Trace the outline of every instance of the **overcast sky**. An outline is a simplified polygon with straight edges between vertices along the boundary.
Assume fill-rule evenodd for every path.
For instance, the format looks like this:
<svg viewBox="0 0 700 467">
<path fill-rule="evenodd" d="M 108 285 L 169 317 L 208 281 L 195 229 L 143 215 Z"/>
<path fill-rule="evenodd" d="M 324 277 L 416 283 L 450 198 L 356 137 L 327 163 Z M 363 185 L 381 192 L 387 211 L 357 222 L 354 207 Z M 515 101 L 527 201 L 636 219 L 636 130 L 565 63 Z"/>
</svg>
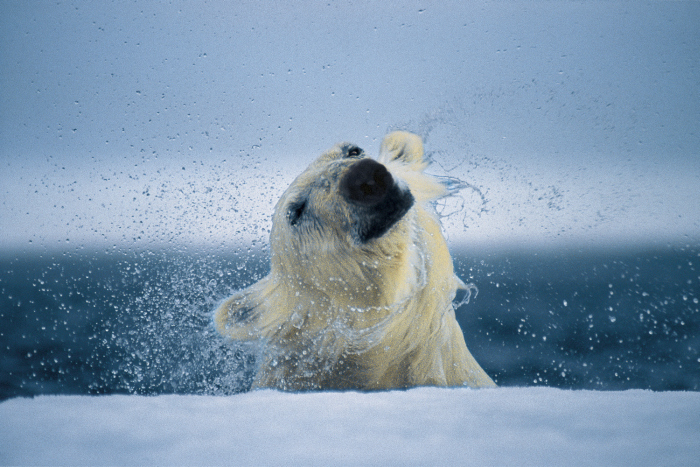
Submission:
<svg viewBox="0 0 700 467">
<path fill-rule="evenodd" d="M 390 129 L 403 128 L 420 133 L 433 160 L 432 172 L 460 178 L 473 186 L 447 202 L 445 224 L 451 243 L 494 246 L 617 244 L 698 241 L 700 232 L 700 2 L 268 2 L 1 2 L 0 19 L 0 249 L 71 248 L 102 246 L 216 245 L 225 248 L 266 239 L 273 206 L 285 186 L 318 154 L 340 140 L 354 141 L 375 156 L 382 137 Z"/>
</svg>

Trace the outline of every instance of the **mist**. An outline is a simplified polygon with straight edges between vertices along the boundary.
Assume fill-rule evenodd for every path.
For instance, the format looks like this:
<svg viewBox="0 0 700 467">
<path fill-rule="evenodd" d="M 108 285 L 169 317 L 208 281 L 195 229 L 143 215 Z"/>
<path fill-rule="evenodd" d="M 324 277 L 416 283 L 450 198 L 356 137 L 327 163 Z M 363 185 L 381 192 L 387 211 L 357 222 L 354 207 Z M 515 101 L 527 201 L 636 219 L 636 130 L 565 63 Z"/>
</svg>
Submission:
<svg viewBox="0 0 700 467">
<path fill-rule="evenodd" d="M 696 242 L 700 236 L 700 91 L 700 3 L 696 2 L 334 2 L 330 3 L 274 2 L 122 2 L 108 3 L 74 2 L 51 3 L 3 2 L 0 18 L 0 185 L 2 190 L 0 248 L 7 251 L 55 251 L 91 248 L 230 247 L 267 241 L 273 207 L 281 192 L 308 163 L 338 141 L 353 141 L 375 156 L 384 133 L 396 128 L 420 133 L 433 163 L 430 172 L 459 178 L 471 186 L 439 206 L 450 243 L 474 248 L 599 247 Z"/>
</svg>

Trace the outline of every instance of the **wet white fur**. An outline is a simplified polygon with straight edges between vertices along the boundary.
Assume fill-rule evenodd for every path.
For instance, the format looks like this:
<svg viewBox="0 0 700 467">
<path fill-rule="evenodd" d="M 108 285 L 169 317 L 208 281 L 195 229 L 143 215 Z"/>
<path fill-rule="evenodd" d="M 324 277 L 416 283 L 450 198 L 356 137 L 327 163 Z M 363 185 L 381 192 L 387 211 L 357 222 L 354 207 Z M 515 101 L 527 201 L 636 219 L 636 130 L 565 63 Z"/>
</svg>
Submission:
<svg viewBox="0 0 700 467">
<path fill-rule="evenodd" d="M 288 390 L 319 389 L 388 389 L 422 385 L 482 387 L 495 385 L 468 351 L 453 308 L 456 291 L 466 285 L 454 274 L 452 261 L 431 202 L 448 194 L 446 187 L 436 179 L 424 173 L 427 163 L 424 159 L 422 142 L 418 136 L 404 132 L 394 132 L 384 138 L 377 161 L 383 164 L 401 187 L 410 191 L 416 201 L 407 214 L 382 236 L 360 245 L 349 231 L 355 208 L 344 200 L 338 191 L 338 182 L 354 161 L 342 157 L 340 144 L 324 154 L 293 182 L 276 206 L 271 237 L 271 271 L 268 276 L 226 300 L 215 312 L 215 323 L 220 333 L 236 340 L 261 339 L 264 343 L 254 387 L 270 387 Z M 288 204 L 295 199 L 308 199 L 308 223 L 292 227 L 287 219 Z"/>
</svg>

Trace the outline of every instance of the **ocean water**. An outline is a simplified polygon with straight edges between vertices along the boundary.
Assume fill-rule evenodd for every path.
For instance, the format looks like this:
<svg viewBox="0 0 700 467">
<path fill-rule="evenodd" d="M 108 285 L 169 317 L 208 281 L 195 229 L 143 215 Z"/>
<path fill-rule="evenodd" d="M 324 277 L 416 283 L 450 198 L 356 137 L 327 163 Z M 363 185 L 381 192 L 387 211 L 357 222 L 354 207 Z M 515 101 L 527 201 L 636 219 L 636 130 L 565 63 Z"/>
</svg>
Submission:
<svg viewBox="0 0 700 467">
<path fill-rule="evenodd" d="M 227 255 L 212 252 L 164 251 L 112 251 L 0 256 L 0 399 L 41 394 L 231 394 L 249 390 L 255 370 L 256 345 L 227 342 L 217 335 L 211 326 L 211 312 L 220 300 L 267 274 L 269 254 L 265 249 L 241 249 Z M 455 252 L 455 270 L 462 279 L 475 284 L 480 292 L 456 310 L 469 350 L 500 386 L 543 386 L 577 389 L 621 390 L 625 389 L 700 390 L 700 247 L 667 247 L 651 249 L 493 253 Z"/>
</svg>

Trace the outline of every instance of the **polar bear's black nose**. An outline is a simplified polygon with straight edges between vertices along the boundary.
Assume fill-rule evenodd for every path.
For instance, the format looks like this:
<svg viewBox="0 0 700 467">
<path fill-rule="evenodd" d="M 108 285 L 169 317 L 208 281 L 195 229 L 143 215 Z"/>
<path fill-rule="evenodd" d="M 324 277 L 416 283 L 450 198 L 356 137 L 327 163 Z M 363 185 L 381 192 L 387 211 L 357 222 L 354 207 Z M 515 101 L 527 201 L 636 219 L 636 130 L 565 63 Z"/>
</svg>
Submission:
<svg viewBox="0 0 700 467">
<path fill-rule="evenodd" d="M 371 159 L 363 159 L 352 165 L 341 181 L 339 188 L 342 195 L 349 201 L 360 205 L 369 206 L 373 206 L 383 200 L 393 183 L 393 179 L 391 175 L 383 165 Z"/>
</svg>

